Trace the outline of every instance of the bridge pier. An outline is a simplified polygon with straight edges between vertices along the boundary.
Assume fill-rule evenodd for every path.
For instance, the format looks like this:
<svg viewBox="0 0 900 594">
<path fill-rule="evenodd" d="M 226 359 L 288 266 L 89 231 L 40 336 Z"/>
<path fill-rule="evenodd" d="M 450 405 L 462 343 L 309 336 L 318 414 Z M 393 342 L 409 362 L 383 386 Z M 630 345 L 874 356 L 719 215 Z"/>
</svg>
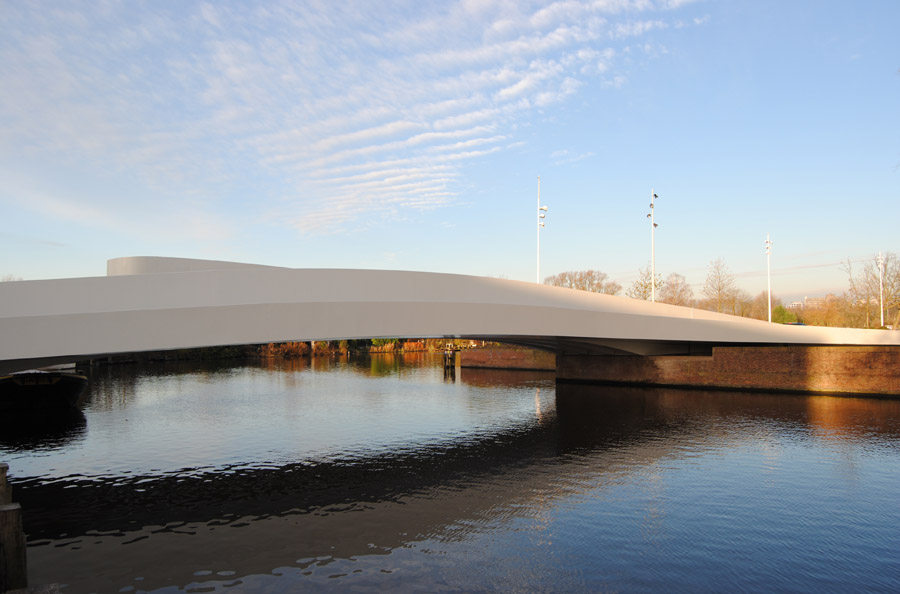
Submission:
<svg viewBox="0 0 900 594">
<path fill-rule="evenodd" d="M 900 347 L 888 346 L 724 346 L 714 347 L 710 356 L 557 355 L 557 380 L 607 383 L 769 391 L 900 396 Z"/>
</svg>

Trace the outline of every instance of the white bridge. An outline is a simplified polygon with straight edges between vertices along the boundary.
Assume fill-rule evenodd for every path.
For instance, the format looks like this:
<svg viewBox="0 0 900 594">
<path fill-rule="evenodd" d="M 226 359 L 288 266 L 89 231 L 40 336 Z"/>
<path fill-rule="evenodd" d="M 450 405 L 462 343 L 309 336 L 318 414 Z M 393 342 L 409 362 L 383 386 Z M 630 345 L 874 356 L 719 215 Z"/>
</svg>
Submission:
<svg viewBox="0 0 900 594">
<path fill-rule="evenodd" d="M 900 345 L 900 332 L 782 325 L 688 308 L 516 281 L 451 274 L 374 270 L 294 269 L 214 261 L 145 257 L 110 259 L 107 276 L 0 283 L 0 372 L 116 354 L 197 347 L 302 340 L 328 340 L 387 337 L 453 337 L 483 339 L 530 346 L 568 354 L 584 353 L 681 354 L 706 351 L 713 345 Z"/>
</svg>

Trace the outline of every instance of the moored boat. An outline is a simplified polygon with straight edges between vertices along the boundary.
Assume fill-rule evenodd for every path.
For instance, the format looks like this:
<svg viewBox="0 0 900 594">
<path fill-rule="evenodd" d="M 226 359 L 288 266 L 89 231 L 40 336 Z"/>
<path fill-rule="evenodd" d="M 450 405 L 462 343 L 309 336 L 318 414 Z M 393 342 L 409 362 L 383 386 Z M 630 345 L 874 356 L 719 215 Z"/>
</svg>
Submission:
<svg viewBox="0 0 900 594">
<path fill-rule="evenodd" d="M 30 370 L 0 376 L 0 411 L 72 408 L 76 406 L 87 385 L 87 380 L 85 376 L 74 373 L 55 371 Z"/>
</svg>

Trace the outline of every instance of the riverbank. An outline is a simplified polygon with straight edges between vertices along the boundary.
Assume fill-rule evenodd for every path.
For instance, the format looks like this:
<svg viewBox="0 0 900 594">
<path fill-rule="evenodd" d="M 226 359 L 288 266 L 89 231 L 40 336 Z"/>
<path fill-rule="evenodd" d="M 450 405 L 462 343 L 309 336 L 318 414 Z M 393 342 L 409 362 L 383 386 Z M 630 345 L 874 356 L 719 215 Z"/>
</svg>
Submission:
<svg viewBox="0 0 900 594">
<path fill-rule="evenodd" d="M 128 363 L 182 362 L 201 361 L 210 363 L 243 360 L 284 361 L 379 354 L 401 354 L 454 352 L 452 362 L 462 368 L 545 371 L 554 373 L 558 381 L 610 384 L 645 385 L 778 392 L 900 396 L 900 349 L 893 347 L 826 347 L 802 346 L 717 347 L 707 356 L 562 355 L 523 347 L 480 341 L 432 339 L 375 339 L 344 341 L 303 341 L 149 352 L 114 356 L 79 363 L 79 367 Z"/>
<path fill-rule="evenodd" d="M 440 353 L 450 347 L 456 350 L 479 348 L 483 345 L 499 346 L 494 344 L 465 340 L 427 339 L 363 339 L 358 340 L 324 341 L 293 341 L 273 343 L 178 349 L 124 354 L 86 360 L 78 362 L 80 366 L 181 361 L 202 361 L 206 362 L 236 360 L 261 359 L 295 359 L 305 357 L 319 357 L 342 356 L 350 354 L 401 353 Z"/>
</svg>

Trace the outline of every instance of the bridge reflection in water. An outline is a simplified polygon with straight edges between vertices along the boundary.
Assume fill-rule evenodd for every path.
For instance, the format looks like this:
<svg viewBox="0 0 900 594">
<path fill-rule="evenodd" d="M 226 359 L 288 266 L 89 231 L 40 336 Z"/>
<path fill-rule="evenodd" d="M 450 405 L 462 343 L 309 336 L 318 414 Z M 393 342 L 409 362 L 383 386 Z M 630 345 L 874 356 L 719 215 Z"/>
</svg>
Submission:
<svg viewBox="0 0 900 594">
<path fill-rule="evenodd" d="M 854 502 L 850 493 L 863 480 L 873 496 L 889 488 L 871 477 L 872 452 L 887 454 L 896 472 L 900 455 L 900 401 L 554 384 L 543 374 L 462 369 L 460 381 L 477 395 L 523 393 L 534 400 L 534 414 L 446 441 L 403 444 L 310 462 L 274 461 L 134 475 L 31 477 L 13 484 L 27 514 L 31 582 L 62 581 L 73 591 L 208 587 L 240 583 L 249 588 L 289 589 L 315 586 L 426 589 L 445 587 L 483 589 L 702 589 L 720 585 L 794 587 L 818 579 L 832 586 L 884 586 L 876 580 L 898 569 L 896 559 L 870 556 L 880 541 L 898 536 L 896 512 L 877 511 L 887 527 L 871 527 L 866 546 L 852 539 L 852 518 L 834 514 Z M 96 410 L 127 405 L 136 388 L 111 376 L 95 381 Z M 371 377 L 399 367 L 384 357 L 374 366 L 321 367 L 319 371 Z M 817 565 L 798 549 L 813 544 L 822 576 L 813 579 L 805 571 Z M 303 379 L 308 371 L 281 369 L 281 378 Z M 73 421 L 72 440 L 83 439 L 83 419 Z M 229 377 L 233 370 L 213 368 L 210 381 Z M 810 450 L 831 452 L 817 461 Z"/>
</svg>

